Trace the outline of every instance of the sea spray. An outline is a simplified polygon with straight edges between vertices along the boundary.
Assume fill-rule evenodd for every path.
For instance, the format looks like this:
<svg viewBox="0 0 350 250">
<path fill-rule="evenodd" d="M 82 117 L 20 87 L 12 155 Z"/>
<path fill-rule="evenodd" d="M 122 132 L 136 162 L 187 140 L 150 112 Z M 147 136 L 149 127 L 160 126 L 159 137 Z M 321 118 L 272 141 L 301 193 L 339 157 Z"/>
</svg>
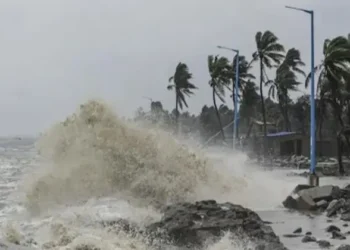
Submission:
<svg viewBox="0 0 350 250">
<path fill-rule="evenodd" d="M 36 242 L 36 246 L 44 246 L 48 249 L 80 249 L 81 247 L 107 249 L 158 249 L 159 245 L 166 249 L 177 249 L 163 239 L 150 240 L 144 234 L 136 235 L 121 231 L 114 232 L 111 228 L 101 226 L 107 221 L 117 221 L 121 219 L 134 223 L 141 228 L 150 223 L 159 221 L 162 214 L 159 208 L 171 203 L 187 201 L 192 202 L 205 199 L 214 199 L 220 202 L 230 202 L 250 207 L 265 206 L 271 208 L 279 204 L 281 188 L 286 182 L 275 177 L 270 173 L 264 173 L 258 168 L 245 163 L 246 155 L 221 148 L 201 150 L 197 149 L 194 142 L 189 146 L 188 142 L 156 128 L 151 128 L 119 119 L 110 107 L 101 101 L 91 100 L 79 107 L 77 111 L 62 122 L 55 124 L 42 135 L 37 142 L 37 150 L 40 155 L 35 169 L 29 168 L 22 177 L 26 204 L 30 213 L 20 219 L 20 234 L 31 241 Z M 224 237 L 221 241 L 207 244 L 207 249 L 246 249 L 240 240 Z M 264 185 L 258 180 L 264 180 Z"/>
<path fill-rule="evenodd" d="M 150 205 L 157 207 L 171 203 L 192 200 L 197 198 L 197 192 L 202 192 L 202 187 L 216 188 L 217 194 L 227 191 L 228 186 L 241 185 L 238 180 L 232 178 L 226 182 L 222 182 L 225 173 L 221 173 L 203 156 L 180 144 L 166 132 L 142 129 L 118 118 L 111 108 L 103 102 L 92 100 L 80 106 L 76 113 L 70 116 L 63 122 L 56 124 L 42 135 L 37 144 L 41 159 L 42 170 L 36 176 L 32 176 L 30 185 L 27 189 L 27 204 L 30 209 L 37 212 L 48 206 L 76 203 L 94 197 L 117 195 L 143 206 Z"/>
</svg>

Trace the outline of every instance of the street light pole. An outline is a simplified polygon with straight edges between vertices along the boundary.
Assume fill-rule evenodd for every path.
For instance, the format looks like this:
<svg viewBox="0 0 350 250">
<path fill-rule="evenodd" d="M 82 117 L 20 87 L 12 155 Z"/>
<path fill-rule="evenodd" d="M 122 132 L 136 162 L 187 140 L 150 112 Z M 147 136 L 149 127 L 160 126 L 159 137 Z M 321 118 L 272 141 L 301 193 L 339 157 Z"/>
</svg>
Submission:
<svg viewBox="0 0 350 250">
<path fill-rule="evenodd" d="M 308 10 L 289 6 L 285 6 L 286 8 L 304 12 L 310 15 L 311 19 L 311 82 L 310 105 L 310 141 L 310 158 L 311 162 L 310 169 L 310 177 L 309 179 L 310 185 L 317 186 L 319 185 L 319 180 L 315 173 L 316 163 L 316 128 L 315 105 L 315 82 L 314 59 L 314 11 L 312 10 Z"/>
<path fill-rule="evenodd" d="M 234 132 L 235 142 L 239 141 L 238 140 L 238 102 L 239 84 L 239 50 L 237 50 L 236 55 L 236 73 L 235 78 L 236 76 L 235 83 L 235 91 L 234 100 L 235 105 L 234 110 L 234 117 L 235 121 L 234 126 Z"/>
<path fill-rule="evenodd" d="M 234 49 L 226 47 L 220 46 L 216 46 L 220 49 L 224 49 L 232 51 L 236 53 L 236 69 L 235 82 L 233 88 L 234 92 L 233 96 L 234 102 L 234 115 L 233 134 L 233 148 L 235 148 L 235 143 L 237 142 L 238 138 L 238 102 L 239 82 L 239 50 Z"/>
</svg>

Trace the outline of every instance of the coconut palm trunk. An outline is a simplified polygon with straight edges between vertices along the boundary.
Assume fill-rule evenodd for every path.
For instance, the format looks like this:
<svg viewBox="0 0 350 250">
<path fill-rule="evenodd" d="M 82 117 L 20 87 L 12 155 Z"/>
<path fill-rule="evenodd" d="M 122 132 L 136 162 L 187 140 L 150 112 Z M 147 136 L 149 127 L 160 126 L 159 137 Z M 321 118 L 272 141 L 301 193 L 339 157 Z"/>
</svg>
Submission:
<svg viewBox="0 0 350 250">
<path fill-rule="evenodd" d="M 177 134 L 179 130 L 178 127 L 178 123 L 179 113 L 178 109 L 179 101 L 179 95 L 178 93 L 179 91 L 177 87 L 176 88 L 175 92 L 176 96 L 175 101 L 176 99 L 175 112 L 176 112 L 175 115 L 175 126 L 176 132 Z"/>
<path fill-rule="evenodd" d="M 253 60 L 259 61 L 260 65 L 260 88 L 261 110 L 263 121 L 264 143 L 264 153 L 266 156 L 267 150 L 267 140 L 266 136 L 267 134 L 266 119 L 265 102 L 263 93 L 264 73 L 264 68 L 271 68 L 275 66 L 280 64 L 280 63 L 284 58 L 284 46 L 278 43 L 278 38 L 270 31 L 265 31 L 264 33 L 260 32 L 257 32 L 255 38 L 257 49 L 253 54 Z"/>
<path fill-rule="evenodd" d="M 263 119 L 263 131 L 264 135 L 263 142 L 263 151 L 266 156 L 267 150 L 267 133 L 266 118 L 265 107 L 263 91 L 263 63 L 261 59 L 260 61 L 260 95 L 261 107 L 261 111 Z"/>
<path fill-rule="evenodd" d="M 219 124 L 220 128 L 220 132 L 222 136 L 222 139 L 225 140 L 225 137 L 222 124 L 220 115 L 217 107 L 216 100 L 216 95 L 214 87 L 212 91 L 213 102 L 216 114 Z"/>
</svg>

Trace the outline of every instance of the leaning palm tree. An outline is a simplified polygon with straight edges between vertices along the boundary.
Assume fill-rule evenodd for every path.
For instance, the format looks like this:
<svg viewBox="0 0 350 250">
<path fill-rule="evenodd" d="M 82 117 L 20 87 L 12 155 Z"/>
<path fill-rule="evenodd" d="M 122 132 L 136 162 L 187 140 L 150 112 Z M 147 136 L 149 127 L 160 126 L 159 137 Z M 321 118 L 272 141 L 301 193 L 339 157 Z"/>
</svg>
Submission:
<svg viewBox="0 0 350 250">
<path fill-rule="evenodd" d="M 329 103 L 333 108 L 335 117 L 338 121 L 340 126 L 344 128 L 344 124 L 342 116 L 344 105 L 348 98 L 343 98 L 349 96 L 349 88 L 350 70 L 349 66 L 350 60 L 350 41 L 345 37 L 340 36 L 333 39 L 326 39 L 324 43 L 323 52 L 324 58 L 322 62 L 315 67 L 315 71 L 319 73 L 317 84 L 317 90 L 316 92 L 319 98 L 319 103 Z M 311 77 L 311 72 L 306 79 L 305 86 L 307 88 Z"/>
<path fill-rule="evenodd" d="M 284 47 L 278 42 L 278 38 L 270 31 L 266 31 L 263 33 L 258 31 L 255 37 L 257 49 L 253 54 L 253 58 L 256 62 L 258 60 L 260 64 L 260 88 L 261 110 L 263 119 L 264 129 L 264 136 L 265 138 L 267 133 L 266 128 L 266 115 L 264 101 L 263 88 L 263 84 L 265 80 L 264 76 L 265 68 L 271 68 L 276 65 L 280 64 L 284 57 Z"/>
<path fill-rule="evenodd" d="M 179 108 L 182 110 L 184 106 L 188 107 L 187 101 L 186 100 L 186 96 L 189 97 L 194 94 L 192 90 L 197 89 L 197 87 L 189 81 L 192 79 L 192 75 L 189 71 L 189 70 L 188 66 L 184 63 L 179 62 L 176 68 L 174 75 L 169 78 L 169 82 L 173 82 L 173 84 L 168 85 L 167 88 L 169 90 L 175 90 L 175 111 L 176 127 L 178 127 Z"/>
<path fill-rule="evenodd" d="M 317 83 L 317 94 L 319 97 L 320 104 L 329 103 L 333 109 L 333 113 L 340 126 L 340 136 L 345 128 L 342 115 L 344 110 L 345 104 L 349 99 L 349 88 L 350 70 L 349 66 L 350 62 L 350 43 L 347 37 L 340 36 L 331 40 L 327 38 L 324 43 L 323 50 L 324 59 L 314 70 L 319 72 L 319 75 Z M 338 143 L 338 154 L 341 155 L 342 146 Z M 307 87 L 311 76 L 311 72 L 306 80 L 305 85 Z M 349 145 L 349 138 L 345 135 L 345 139 Z M 339 167 L 341 173 L 341 163 L 339 160 Z"/>
<path fill-rule="evenodd" d="M 300 56 L 300 52 L 292 47 L 286 54 L 286 56 L 283 61 L 279 66 L 276 71 L 276 76 L 274 80 L 267 81 L 265 85 L 270 85 L 268 93 L 269 97 L 273 98 L 277 97 L 278 102 L 280 110 L 284 120 L 285 126 L 286 131 L 291 131 L 291 126 L 288 114 L 288 108 L 290 101 L 289 95 L 290 91 L 297 91 L 297 87 L 302 83 L 297 80 L 296 72 L 305 77 L 305 72 L 300 68 L 305 65 L 302 61 Z"/>
<path fill-rule="evenodd" d="M 288 94 L 292 91 L 297 91 L 297 87 L 302 83 L 297 80 L 295 73 L 288 69 L 286 70 L 281 70 L 276 73 L 276 78 L 267 82 L 266 85 L 270 85 L 268 93 L 268 97 L 276 98 L 278 102 L 278 106 L 283 117 L 284 122 L 286 131 L 291 131 L 291 126 L 288 115 L 288 106 L 291 100 Z"/>
<path fill-rule="evenodd" d="M 302 134 L 306 134 L 306 129 L 309 125 L 308 120 L 309 122 L 310 106 L 310 99 L 309 95 L 303 95 L 299 97 L 298 97 L 296 101 L 292 106 L 291 109 L 292 114 L 296 121 L 299 126 L 297 128 Z"/>
<path fill-rule="evenodd" d="M 224 141 L 225 137 L 221 120 L 216 101 L 216 96 L 225 104 L 225 88 L 229 88 L 230 80 L 230 67 L 228 58 L 209 55 L 208 58 L 208 67 L 210 78 L 209 84 L 212 89 L 212 94 L 213 102 L 217 118 L 219 123 L 221 135 Z"/>
</svg>

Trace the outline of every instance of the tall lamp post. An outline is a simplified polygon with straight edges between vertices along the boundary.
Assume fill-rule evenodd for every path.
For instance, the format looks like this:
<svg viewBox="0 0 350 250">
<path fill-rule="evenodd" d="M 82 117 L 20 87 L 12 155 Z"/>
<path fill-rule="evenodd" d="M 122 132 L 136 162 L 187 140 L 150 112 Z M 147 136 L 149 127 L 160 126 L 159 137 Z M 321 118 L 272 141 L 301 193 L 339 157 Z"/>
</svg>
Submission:
<svg viewBox="0 0 350 250">
<path fill-rule="evenodd" d="M 311 117 L 310 118 L 311 122 L 310 129 L 310 152 L 311 164 L 310 169 L 309 184 L 313 186 L 318 186 L 319 184 L 319 179 L 316 175 L 315 171 L 316 163 L 316 128 L 315 105 L 315 83 L 314 60 L 314 11 L 312 10 L 308 10 L 289 6 L 285 6 L 286 8 L 298 11 L 301 11 L 310 15 L 311 19 L 311 82 L 310 105 L 310 113 Z"/>
<path fill-rule="evenodd" d="M 232 51 L 236 53 L 236 69 L 235 82 L 233 87 L 234 93 L 233 97 L 234 101 L 234 115 L 233 134 L 233 149 L 235 146 L 236 141 L 237 143 L 238 137 L 237 129 L 238 127 L 238 105 L 239 79 L 239 50 L 226 47 L 222 46 L 216 46 L 220 49 L 223 49 Z"/>
</svg>

